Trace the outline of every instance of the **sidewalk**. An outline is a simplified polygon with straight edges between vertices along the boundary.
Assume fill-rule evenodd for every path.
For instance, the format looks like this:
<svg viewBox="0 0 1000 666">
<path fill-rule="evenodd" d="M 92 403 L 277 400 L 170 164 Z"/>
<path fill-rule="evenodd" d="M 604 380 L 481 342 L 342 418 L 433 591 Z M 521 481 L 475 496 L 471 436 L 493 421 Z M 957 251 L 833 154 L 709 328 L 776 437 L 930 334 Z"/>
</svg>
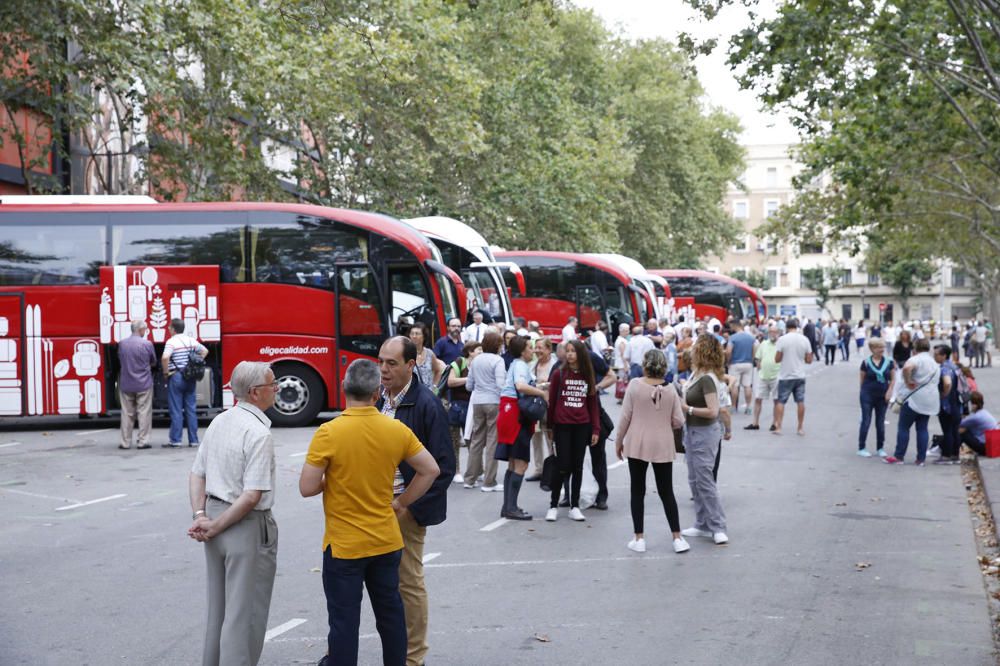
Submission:
<svg viewBox="0 0 1000 666">
<path fill-rule="evenodd" d="M 980 392 L 984 395 L 984 408 L 996 417 L 1000 414 L 1000 367 L 973 369 Z M 1000 458 L 989 458 L 979 455 L 978 462 L 985 492 L 994 516 L 1000 516 Z"/>
</svg>

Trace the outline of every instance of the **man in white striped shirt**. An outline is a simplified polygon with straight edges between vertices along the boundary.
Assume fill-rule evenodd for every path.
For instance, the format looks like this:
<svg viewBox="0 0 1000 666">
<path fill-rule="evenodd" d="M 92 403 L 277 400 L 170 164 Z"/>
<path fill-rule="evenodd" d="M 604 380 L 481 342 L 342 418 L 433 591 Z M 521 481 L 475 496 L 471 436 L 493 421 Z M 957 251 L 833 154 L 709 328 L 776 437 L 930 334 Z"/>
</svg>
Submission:
<svg viewBox="0 0 1000 666">
<path fill-rule="evenodd" d="M 180 447 L 184 428 L 186 424 L 189 448 L 198 445 L 196 406 L 196 381 L 183 378 L 183 369 L 188 365 L 192 352 L 204 359 L 208 354 L 208 349 L 194 338 L 184 334 L 185 324 L 182 319 L 176 318 L 171 321 L 171 328 L 174 334 L 166 343 L 161 361 L 167 381 L 170 422 L 169 442 L 162 447 Z"/>
</svg>

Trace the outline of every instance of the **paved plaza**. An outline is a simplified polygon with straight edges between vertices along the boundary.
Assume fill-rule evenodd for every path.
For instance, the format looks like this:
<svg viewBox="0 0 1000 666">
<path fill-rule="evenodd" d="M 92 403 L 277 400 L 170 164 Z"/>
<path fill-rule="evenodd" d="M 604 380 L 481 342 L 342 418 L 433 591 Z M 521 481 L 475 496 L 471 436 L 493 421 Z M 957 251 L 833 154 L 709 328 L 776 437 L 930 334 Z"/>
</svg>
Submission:
<svg viewBox="0 0 1000 666">
<path fill-rule="evenodd" d="M 964 486 L 958 466 L 889 466 L 856 456 L 857 361 L 828 368 L 814 363 L 807 385 L 807 437 L 794 435 L 794 409 L 787 409 L 784 436 L 767 433 L 771 407 L 765 407 L 762 431 L 744 432 L 749 416 L 735 416 L 735 440 L 725 443 L 719 481 L 732 543 L 720 546 L 695 538 L 690 553 L 674 555 L 659 500 L 650 488 L 646 503 L 647 553 L 637 555 L 624 547 L 630 536 L 627 465 L 616 465 L 609 442 L 609 511 L 588 510 L 586 523 L 542 521 L 548 495 L 525 483 L 520 504 L 537 518 L 527 523 L 498 521 L 501 496 L 451 486 L 448 521 L 428 530 L 426 575 L 430 599 L 430 665 L 589 664 L 996 664 L 988 614 Z M 167 434 L 158 422 L 152 451 L 117 451 L 117 421 L 50 421 L 28 428 L 8 420 L 0 427 L 0 664 L 170 664 L 199 664 L 205 608 L 203 547 L 188 538 L 187 476 L 195 451 L 159 449 Z M 296 483 L 313 428 L 275 429 L 279 484 L 274 511 L 280 529 L 278 568 L 262 664 L 314 664 L 325 651 L 325 606 L 320 575 L 323 518 L 320 498 L 301 499 Z M 362 621 L 361 664 L 381 664 L 380 646 L 366 600 Z M 684 463 L 675 465 L 674 483 L 684 527 L 693 517 Z M 605 397 L 605 406 L 617 417 L 613 398 Z"/>
</svg>

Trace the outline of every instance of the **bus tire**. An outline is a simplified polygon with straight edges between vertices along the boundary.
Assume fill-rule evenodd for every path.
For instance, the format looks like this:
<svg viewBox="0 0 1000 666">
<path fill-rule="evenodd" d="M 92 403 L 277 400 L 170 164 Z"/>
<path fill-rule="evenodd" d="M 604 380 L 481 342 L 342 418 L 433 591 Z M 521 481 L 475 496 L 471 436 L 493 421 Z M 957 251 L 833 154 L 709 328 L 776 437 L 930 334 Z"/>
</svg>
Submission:
<svg viewBox="0 0 1000 666">
<path fill-rule="evenodd" d="M 323 383 L 318 374 L 312 369 L 304 364 L 291 362 L 275 364 L 272 368 L 278 385 L 275 405 L 266 412 L 274 425 L 284 427 L 299 427 L 308 425 L 314 420 L 326 404 L 326 395 Z"/>
</svg>

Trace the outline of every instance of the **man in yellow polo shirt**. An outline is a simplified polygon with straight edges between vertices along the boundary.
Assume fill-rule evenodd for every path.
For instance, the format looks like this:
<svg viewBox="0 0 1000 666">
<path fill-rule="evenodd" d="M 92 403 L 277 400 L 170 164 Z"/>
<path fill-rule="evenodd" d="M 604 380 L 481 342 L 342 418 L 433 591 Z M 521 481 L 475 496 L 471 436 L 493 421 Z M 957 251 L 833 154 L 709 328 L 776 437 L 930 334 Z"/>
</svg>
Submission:
<svg viewBox="0 0 1000 666">
<path fill-rule="evenodd" d="M 399 567 L 403 543 L 396 515 L 421 497 L 439 475 L 439 465 L 411 431 L 401 422 L 381 414 L 374 406 L 380 394 L 381 379 L 378 364 L 361 358 L 350 365 L 343 380 L 346 408 L 340 417 L 321 425 L 313 437 L 300 478 L 300 491 L 304 498 L 322 493 L 326 518 L 322 577 L 327 602 L 329 629 L 327 655 L 318 663 L 322 666 L 357 663 L 362 585 L 368 590 L 382 644 L 384 664 L 403 666 L 406 662 L 407 636 L 403 605 L 399 592 Z M 393 482 L 397 466 L 404 460 L 415 470 L 415 475 L 402 494 L 393 499 Z"/>
</svg>

